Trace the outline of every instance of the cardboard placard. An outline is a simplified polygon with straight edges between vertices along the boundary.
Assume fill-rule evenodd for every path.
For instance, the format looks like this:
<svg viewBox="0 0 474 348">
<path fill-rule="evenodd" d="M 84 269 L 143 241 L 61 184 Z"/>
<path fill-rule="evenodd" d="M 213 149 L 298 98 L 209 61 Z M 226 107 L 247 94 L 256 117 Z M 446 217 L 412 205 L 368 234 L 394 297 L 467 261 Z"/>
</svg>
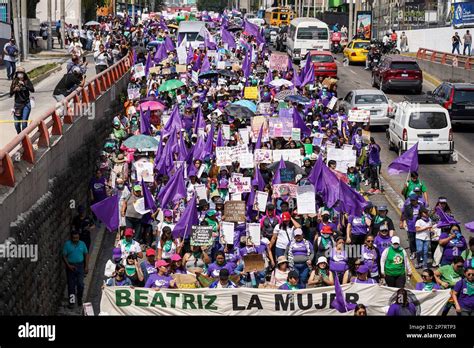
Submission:
<svg viewBox="0 0 474 348">
<path fill-rule="evenodd" d="M 303 186 L 297 186 L 297 200 L 298 214 L 316 214 L 316 209 L 315 190 L 313 185 L 307 185 Z"/>
<path fill-rule="evenodd" d="M 336 99 L 338 98 L 333 96 L 330 101 L 327 105 L 328 108 L 332 110 L 332 108 L 333 110 L 336 104 L 338 99 Z"/>
<path fill-rule="evenodd" d="M 226 201 L 224 206 L 224 210 L 225 220 L 227 221 L 238 222 L 242 222 L 246 221 L 246 205 L 244 201 Z"/>
<path fill-rule="evenodd" d="M 216 165 L 220 167 L 221 166 L 233 165 L 232 164 L 232 148 L 230 147 L 216 147 Z"/>
<path fill-rule="evenodd" d="M 138 161 L 140 162 L 135 162 L 135 164 L 137 175 L 137 181 L 141 181 L 142 179 L 146 182 L 154 182 L 154 177 L 153 172 L 154 168 L 153 164 L 154 163 Z"/>
<path fill-rule="evenodd" d="M 257 211 L 264 212 L 266 211 L 266 207 L 268 199 L 269 193 L 264 191 L 256 191 L 255 199 L 253 207 L 253 209 Z"/>
<path fill-rule="evenodd" d="M 187 72 L 187 68 L 186 65 L 181 64 L 177 64 L 179 65 L 176 65 L 176 72 L 179 73 L 185 73 Z"/>
<path fill-rule="evenodd" d="M 196 275 L 192 274 L 183 274 L 175 273 L 177 274 L 172 274 L 171 277 L 175 280 L 177 288 L 184 289 L 192 289 L 196 288 L 196 282 L 197 280 Z"/>
<path fill-rule="evenodd" d="M 223 221 L 225 222 L 221 222 L 221 241 L 223 241 L 225 245 L 226 244 L 233 244 L 234 242 L 234 233 L 235 235 L 234 227 L 234 223 L 232 222 L 227 222 Z M 233 203 L 237 203 L 235 202 L 230 202 Z M 239 203 L 241 202 L 236 202 Z"/>
<path fill-rule="evenodd" d="M 287 54 L 277 53 L 272 53 L 270 57 L 270 70 L 286 71 L 288 67 L 288 60 L 289 58 Z"/>
<path fill-rule="evenodd" d="M 348 120 L 349 122 L 368 123 L 370 119 L 370 111 L 368 110 L 349 110 L 348 116 Z"/>
<path fill-rule="evenodd" d="M 296 174 L 293 168 L 283 168 L 281 169 L 280 170 L 280 175 L 281 183 L 294 183 Z"/>
<path fill-rule="evenodd" d="M 278 185 L 273 185 L 273 198 L 278 198 L 287 197 L 296 198 L 297 196 L 297 187 L 299 186 L 292 184 L 276 184 Z"/>
<path fill-rule="evenodd" d="M 158 73 L 159 75 L 162 71 L 161 67 L 153 67 L 149 68 L 149 74 L 150 74 L 154 73 L 158 75 Z"/>
<path fill-rule="evenodd" d="M 247 230 L 247 240 L 249 241 L 256 246 L 260 246 L 261 236 L 261 231 L 260 224 L 258 223 L 251 223 L 247 224 L 248 229 Z"/>
<path fill-rule="evenodd" d="M 131 100 L 140 99 L 141 94 L 140 93 L 140 88 L 134 88 L 130 89 L 127 89 L 128 99 Z"/>
<path fill-rule="evenodd" d="M 267 102 L 265 103 L 259 103 L 257 107 L 257 114 L 262 115 L 268 116 L 272 114 L 272 110 L 271 103 Z"/>
<path fill-rule="evenodd" d="M 263 257 L 263 255 L 259 254 L 248 254 L 243 257 L 244 263 L 244 272 L 253 272 L 256 270 L 257 272 L 262 271 L 265 269 L 265 263 Z"/>
<path fill-rule="evenodd" d="M 262 116 L 256 116 L 251 119 L 252 134 L 252 142 L 256 142 L 257 141 L 261 126 L 263 125 L 262 140 L 262 141 L 267 142 L 269 139 L 269 132 L 268 121 L 266 117 Z"/>
<path fill-rule="evenodd" d="M 140 78 L 145 77 L 145 68 L 143 64 L 144 63 L 142 63 L 134 65 L 134 75 L 136 78 Z"/>
<path fill-rule="evenodd" d="M 255 163 L 271 163 L 273 162 L 273 158 L 272 154 L 273 154 L 272 150 L 268 149 L 256 149 L 254 153 L 254 157 Z"/>
<path fill-rule="evenodd" d="M 357 157 L 356 154 L 356 150 L 354 150 L 350 146 L 340 149 L 333 147 L 327 147 L 327 159 L 328 161 L 332 160 L 336 161 L 336 170 L 342 173 L 347 173 L 348 167 L 355 166 Z"/>
<path fill-rule="evenodd" d="M 191 247 L 192 246 L 208 246 L 213 244 L 213 240 L 212 233 L 213 229 L 212 226 L 194 226 L 193 224 L 190 242 Z"/>
<path fill-rule="evenodd" d="M 370 144 L 370 142 L 371 132 L 366 130 L 362 130 L 362 141 L 366 144 Z"/>
<path fill-rule="evenodd" d="M 258 87 L 254 86 L 252 87 L 245 87 L 244 90 L 244 99 L 257 100 L 259 99 Z"/>
<path fill-rule="evenodd" d="M 292 128 L 291 136 L 292 140 L 296 141 L 300 141 L 301 139 L 301 129 L 299 128 Z"/>
<path fill-rule="evenodd" d="M 223 139 L 226 140 L 230 140 L 231 136 L 231 134 L 230 125 L 227 125 L 223 124 L 222 127 L 222 131 Z"/>
<path fill-rule="evenodd" d="M 254 155 L 251 153 L 244 153 L 246 154 L 241 154 L 239 158 L 240 168 L 245 169 L 249 169 L 254 167 Z"/>
</svg>

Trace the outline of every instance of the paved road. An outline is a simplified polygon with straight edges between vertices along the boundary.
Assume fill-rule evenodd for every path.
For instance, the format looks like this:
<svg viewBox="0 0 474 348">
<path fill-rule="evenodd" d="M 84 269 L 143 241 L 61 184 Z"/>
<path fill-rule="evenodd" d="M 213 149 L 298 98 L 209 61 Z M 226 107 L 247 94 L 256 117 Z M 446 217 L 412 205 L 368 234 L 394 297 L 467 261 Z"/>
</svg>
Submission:
<svg viewBox="0 0 474 348">
<path fill-rule="evenodd" d="M 54 73 L 44 80 L 35 85 L 35 92 L 33 95 L 35 99 L 36 105 L 33 109 L 30 115 L 30 120 L 36 119 L 43 115 L 47 111 L 56 104 L 56 100 L 52 96 L 54 88 L 66 72 L 66 62 L 62 66 L 62 70 Z M 2 121 L 11 121 L 12 119 L 11 111 L 13 107 L 13 98 L 8 98 L 0 101 L 0 122 L 0 148 L 1 148 L 11 141 L 16 134 L 15 128 L 13 123 L 5 123 Z M 87 72 L 87 81 L 92 80 L 96 74 L 95 72 L 95 68 L 92 56 L 88 56 L 87 60 L 89 63 L 89 68 Z"/>
<path fill-rule="evenodd" d="M 473 197 L 474 191 L 474 152 L 472 148 L 474 141 L 474 126 L 463 125 L 454 128 L 455 149 L 458 155 L 457 162 L 442 163 L 440 159 L 434 156 L 420 156 L 420 178 L 426 182 L 429 195 L 430 205 L 433 206 L 439 196 L 446 196 L 457 220 L 463 223 L 474 220 L 474 201 Z M 351 89 L 371 88 L 371 71 L 364 71 L 364 66 L 343 66 L 341 57 L 338 57 L 338 73 L 340 80 L 338 92 L 338 96 L 343 98 Z M 387 165 L 397 157 L 396 153 L 388 150 L 388 142 L 383 129 L 376 129 L 371 131 L 375 139 L 382 147 L 382 160 L 384 164 L 382 170 L 384 176 L 391 185 L 397 192 L 401 191 L 406 175 L 388 176 L 386 170 Z M 404 100 L 404 94 L 388 93 L 389 98 L 397 102 Z M 422 92 L 432 90 L 436 87 L 425 81 Z M 464 231 L 465 237 L 469 238 L 471 233 Z"/>
</svg>

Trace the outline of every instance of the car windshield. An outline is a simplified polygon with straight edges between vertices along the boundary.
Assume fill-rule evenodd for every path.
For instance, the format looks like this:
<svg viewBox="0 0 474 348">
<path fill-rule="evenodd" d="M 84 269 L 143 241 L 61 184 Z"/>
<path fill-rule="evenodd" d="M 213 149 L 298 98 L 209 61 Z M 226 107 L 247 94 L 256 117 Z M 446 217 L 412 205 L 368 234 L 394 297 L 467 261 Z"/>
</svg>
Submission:
<svg viewBox="0 0 474 348">
<path fill-rule="evenodd" d="M 309 28 L 299 28 L 297 34 L 297 39 L 308 40 L 327 40 L 328 38 L 328 30 L 325 28 L 311 27 L 307 27 Z"/>
<path fill-rule="evenodd" d="M 356 95 L 355 98 L 355 103 L 358 104 L 378 104 L 387 103 L 387 100 L 385 96 L 380 94 L 369 94 L 365 95 Z"/>
<path fill-rule="evenodd" d="M 367 49 L 370 44 L 371 43 L 363 42 L 355 42 L 353 46 L 354 49 Z"/>
<path fill-rule="evenodd" d="M 464 90 L 455 90 L 454 97 L 454 103 L 474 103 L 474 89 L 468 89 Z"/>
<path fill-rule="evenodd" d="M 204 41 L 204 39 L 203 37 L 198 34 L 200 33 L 193 32 L 190 32 L 186 33 L 182 33 L 186 35 L 186 39 L 188 42 L 195 41 Z"/>
<path fill-rule="evenodd" d="M 409 127 L 415 129 L 441 129 L 447 127 L 447 121 L 445 113 L 441 112 L 417 112 L 410 115 Z"/>
<path fill-rule="evenodd" d="M 334 61 L 334 60 L 333 56 L 329 55 L 311 55 L 311 61 L 317 63 L 329 63 Z"/>
<path fill-rule="evenodd" d="M 418 64 L 415 62 L 392 62 L 391 67 L 391 69 L 398 70 L 409 70 L 411 71 L 420 70 Z"/>
</svg>

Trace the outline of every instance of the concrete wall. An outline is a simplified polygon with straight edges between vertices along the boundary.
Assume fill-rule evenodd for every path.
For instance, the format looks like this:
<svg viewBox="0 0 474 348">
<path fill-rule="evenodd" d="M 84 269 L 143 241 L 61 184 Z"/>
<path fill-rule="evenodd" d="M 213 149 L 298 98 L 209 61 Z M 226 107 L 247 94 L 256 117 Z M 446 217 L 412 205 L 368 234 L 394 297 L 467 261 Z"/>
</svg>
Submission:
<svg viewBox="0 0 474 348">
<path fill-rule="evenodd" d="M 38 244 L 39 257 L 37 262 L 33 262 L 29 259 L 0 259 L 0 315 L 54 315 L 63 297 L 66 281 L 64 266 L 61 260 L 62 245 L 68 238 L 70 220 L 73 216 L 69 201 L 74 200 L 77 205 L 86 202 L 88 182 L 93 173 L 98 154 L 106 137 L 110 134 L 113 116 L 120 108 L 118 95 L 126 90 L 129 72 L 106 93 L 96 101 L 96 118 L 92 120 L 83 117 L 67 130 L 55 145 L 45 151 L 37 164 L 28 167 L 22 163 L 22 174 L 18 176 L 18 184 L 7 192 L 0 192 L 0 241 L 3 242 L 7 237 L 12 238 L 18 244 Z"/>
<path fill-rule="evenodd" d="M 442 81 L 463 82 L 474 82 L 474 71 L 463 69 L 465 68 L 454 67 L 447 65 L 442 65 L 438 63 L 427 61 L 417 59 L 418 63 L 421 69 L 431 75 L 432 75 Z"/>
<path fill-rule="evenodd" d="M 411 52 L 417 52 L 420 47 L 443 52 L 452 52 L 452 43 L 451 39 L 455 32 L 459 33 L 461 40 L 468 29 L 455 29 L 451 27 L 443 27 L 441 28 L 427 29 L 409 30 L 405 31 L 408 38 L 409 50 Z M 460 46 L 460 51 L 462 55 L 463 46 Z M 471 34 L 474 34 L 474 29 L 470 29 Z M 399 36 L 402 32 L 398 32 Z"/>
<path fill-rule="evenodd" d="M 67 24 L 81 25 L 81 8 L 82 0 L 65 0 L 66 17 L 65 19 Z M 42 22 L 47 22 L 47 0 L 41 0 L 37 5 L 37 18 Z M 51 5 L 52 21 L 60 20 L 60 0 L 56 1 L 51 1 Z"/>
</svg>

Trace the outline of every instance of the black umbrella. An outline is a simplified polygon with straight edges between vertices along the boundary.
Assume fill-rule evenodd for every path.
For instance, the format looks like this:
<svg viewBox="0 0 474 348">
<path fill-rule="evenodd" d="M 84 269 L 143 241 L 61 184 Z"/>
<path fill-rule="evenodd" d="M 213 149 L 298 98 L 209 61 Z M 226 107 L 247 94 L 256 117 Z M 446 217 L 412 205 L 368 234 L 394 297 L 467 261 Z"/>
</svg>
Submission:
<svg viewBox="0 0 474 348">
<path fill-rule="evenodd" d="M 250 118 L 254 116 L 255 115 L 251 110 L 244 106 L 232 104 L 228 105 L 225 109 L 229 114 L 230 115 L 235 117 L 246 118 Z"/>
<path fill-rule="evenodd" d="M 224 69 L 220 69 L 222 70 L 218 70 L 218 74 L 222 76 L 231 77 L 229 78 L 235 77 L 237 76 L 235 72 L 228 70 Z"/>
<path fill-rule="evenodd" d="M 284 98 L 285 101 L 295 102 L 303 104 L 308 103 L 311 101 L 310 99 L 304 96 L 298 95 L 290 95 Z"/>
<path fill-rule="evenodd" d="M 227 30 L 230 32 L 234 32 L 241 31 L 243 28 L 235 26 L 236 27 L 229 27 Z"/>
<path fill-rule="evenodd" d="M 288 161 L 284 161 L 286 168 L 294 170 L 295 174 L 296 175 L 300 174 L 304 176 L 305 172 L 303 168 L 292 162 Z M 278 162 L 273 162 L 273 163 L 267 166 L 267 168 L 273 172 L 274 172 L 278 169 L 280 161 L 276 161 Z"/>
<path fill-rule="evenodd" d="M 203 79 L 210 78 L 217 76 L 218 73 L 217 72 L 213 70 L 209 70 L 209 71 L 201 73 L 200 75 L 199 73 L 199 78 Z"/>
</svg>

